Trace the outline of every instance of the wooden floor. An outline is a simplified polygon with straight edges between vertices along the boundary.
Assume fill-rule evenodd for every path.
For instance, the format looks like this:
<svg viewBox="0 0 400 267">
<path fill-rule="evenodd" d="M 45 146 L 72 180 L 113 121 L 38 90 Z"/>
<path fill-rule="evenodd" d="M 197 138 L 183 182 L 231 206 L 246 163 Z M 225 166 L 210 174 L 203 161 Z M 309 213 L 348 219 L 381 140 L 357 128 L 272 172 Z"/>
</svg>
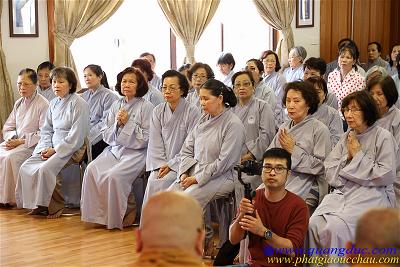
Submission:
<svg viewBox="0 0 400 267">
<path fill-rule="evenodd" d="M 32 267 L 39 266 L 99 266 L 103 267 L 110 266 L 131 266 L 137 257 L 135 250 L 135 228 L 131 227 L 123 230 L 107 230 L 102 226 L 80 222 L 80 216 L 64 216 L 58 219 L 49 220 L 44 217 L 26 215 L 27 210 L 15 209 L 0 209 L 0 266 Z M 211 265 L 209 261 L 205 265 Z"/>
</svg>

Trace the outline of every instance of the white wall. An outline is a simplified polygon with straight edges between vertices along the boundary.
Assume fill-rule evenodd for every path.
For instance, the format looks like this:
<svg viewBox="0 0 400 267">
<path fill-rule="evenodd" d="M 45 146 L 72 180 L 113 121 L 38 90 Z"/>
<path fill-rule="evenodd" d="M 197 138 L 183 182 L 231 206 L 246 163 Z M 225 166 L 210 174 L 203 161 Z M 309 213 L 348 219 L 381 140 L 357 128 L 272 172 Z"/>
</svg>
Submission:
<svg viewBox="0 0 400 267">
<path fill-rule="evenodd" d="M 295 15 L 292 22 L 292 26 L 294 37 L 294 42 L 295 46 L 300 45 L 306 49 L 307 53 L 307 57 L 320 57 L 320 0 L 314 0 L 314 27 L 304 28 L 296 28 L 296 19 Z"/>
<path fill-rule="evenodd" d="M 47 2 L 44 0 L 38 0 L 38 13 L 39 37 L 10 37 L 9 27 L 8 0 L 0 0 L 3 1 L 3 6 L 1 18 L 1 25 L 2 43 L 3 49 L 6 59 L 7 68 L 10 76 L 14 91 L 15 99 L 19 99 L 19 95 L 16 89 L 16 81 L 19 71 L 24 68 L 31 68 L 35 70 L 40 63 L 44 61 L 49 60 L 48 49 L 47 14 Z"/>
</svg>

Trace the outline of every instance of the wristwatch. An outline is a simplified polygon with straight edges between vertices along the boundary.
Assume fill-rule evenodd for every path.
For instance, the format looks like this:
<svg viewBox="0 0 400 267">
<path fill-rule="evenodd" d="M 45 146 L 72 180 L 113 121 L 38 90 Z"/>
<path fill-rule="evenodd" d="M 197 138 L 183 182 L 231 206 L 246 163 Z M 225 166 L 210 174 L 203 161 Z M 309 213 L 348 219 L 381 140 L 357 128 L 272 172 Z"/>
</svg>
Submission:
<svg viewBox="0 0 400 267">
<path fill-rule="evenodd" d="M 272 231 L 268 229 L 264 232 L 263 238 L 264 240 L 268 240 L 272 238 Z"/>
</svg>

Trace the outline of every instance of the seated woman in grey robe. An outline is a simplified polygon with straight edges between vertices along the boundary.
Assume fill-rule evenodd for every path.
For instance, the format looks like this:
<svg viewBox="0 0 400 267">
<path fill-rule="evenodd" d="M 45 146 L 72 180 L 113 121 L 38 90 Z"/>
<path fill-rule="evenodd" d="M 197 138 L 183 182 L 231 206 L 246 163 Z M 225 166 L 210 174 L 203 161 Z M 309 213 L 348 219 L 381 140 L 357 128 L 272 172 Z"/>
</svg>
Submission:
<svg viewBox="0 0 400 267">
<path fill-rule="evenodd" d="M 170 186 L 169 190 L 174 190 L 183 191 L 197 199 L 203 208 L 213 199 L 223 197 L 234 191 L 234 166 L 240 162 L 241 154 L 245 140 L 245 130 L 243 125 L 239 118 L 233 113 L 229 107 L 233 107 L 237 104 L 237 100 L 232 90 L 219 81 L 214 79 L 210 79 L 200 88 L 200 102 L 204 113 L 201 117 L 199 121 L 187 137 L 181 151 L 178 175 L 175 183 Z"/>
<path fill-rule="evenodd" d="M 90 110 L 90 126 L 88 138 L 91 146 L 92 158 L 94 159 L 109 145 L 103 141 L 102 134 L 104 130 L 105 122 L 107 116 L 110 110 L 111 106 L 118 98 L 109 88 L 106 74 L 99 65 L 92 64 L 85 67 L 84 72 L 84 79 L 88 89 L 80 96 L 89 104 Z"/>
<path fill-rule="evenodd" d="M 313 76 L 306 79 L 306 83 L 307 82 L 311 83 L 313 87 L 316 91 L 318 95 L 319 99 L 318 109 L 312 116 L 320 121 L 325 124 L 328 128 L 330 132 L 332 147 L 334 147 L 340 138 L 343 133 L 343 123 L 339 111 L 328 105 L 327 102 L 328 91 L 326 82 L 322 77 L 318 76 Z"/>
<path fill-rule="evenodd" d="M 17 87 L 21 98 L 16 101 L 14 107 L 4 125 L 2 131 L 5 141 L 0 144 L 0 204 L 14 205 L 16 203 L 15 198 L 15 190 L 19 169 L 23 162 L 31 156 L 34 149 L 40 138 L 40 129 L 44 123 L 48 106 L 48 101 L 38 93 L 36 88 L 38 79 L 36 72 L 32 69 L 24 69 L 19 72 L 17 83 Z"/>
<path fill-rule="evenodd" d="M 400 139 L 400 111 L 395 105 L 395 104 L 399 96 L 395 84 L 393 80 L 389 75 L 385 77 L 377 77 L 371 80 L 367 85 L 367 89 L 373 98 L 377 106 L 380 118 L 377 122 L 378 125 L 387 130 L 393 135 L 399 145 Z M 400 153 L 398 153 L 397 158 L 396 174 L 396 179 L 394 183 L 394 189 L 396 196 L 397 207 L 400 208 Z"/>
<path fill-rule="evenodd" d="M 106 120 L 103 139 L 109 146 L 93 161 L 86 168 L 82 188 L 81 207 L 82 221 L 106 225 L 107 229 L 128 227 L 133 224 L 136 213 L 135 207 L 128 207 L 128 199 L 133 183 L 144 170 L 149 136 L 150 120 L 154 106 L 148 101 L 143 98 L 148 89 L 148 84 L 140 69 L 130 67 L 118 74 L 116 89 L 123 97 L 114 103 Z"/>
<path fill-rule="evenodd" d="M 60 67 L 52 70 L 51 74 L 52 86 L 56 96 L 51 102 L 45 118 L 44 126 L 40 130 L 40 140 L 38 144 L 35 148 L 31 157 L 23 163 L 20 169 L 16 190 L 16 198 L 17 206 L 29 209 L 32 209 L 31 215 L 39 214 L 48 210 L 48 218 L 57 218 L 61 216 L 64 209 L 64 199 L 61 190 L 61 184 L 62 178 L 59 173 L 64 167 L 75 162 L 79 162 L 83 157 L 85 149 L 84 140 L 87 136 L 88 132 L 89 118 L 89 107 L 85 100 L 76 94 L 77 79 L 72 69 L 65 67 Z"/>
<path fill-rule="evenodd" d="M 255 97 L 255 82 L 252 73 L 248 71 L 241 71 L 235 73 L 232 78 L 232 82 L 235 94 L 238 100 L 238 104 L 231 109 L 239 118 L 242 122 L 246 130 L 246 136 L 245 145 L 242 152 L 241 161 L 242 165 L 245 161 L 252 160 L 261 161 L 264 153 L 267 149 L 275 135 L 275 121 L 273 112 L 270 105 L 265 101 Z M 251 183 L 253 191 L 262 183 L 260 175 L 256 175 L 250 176 L 243 173 L 241 178 L 247 183 Z M 244 191 L 243 186 L 235 177 L 235 196 L 237 209 L 241 199 L 244 197 Z"/>
<path fill-rule="evenodd" d="M 145 203 L 152 195 L 160 191 L 164 191 L 176 180 L 179 164 L 180 151 L 186 137 L 197 122 L 200 116 L 200 112 L 198 108 L 188 103 L 185 99 L 189 89 L 188 81 L 184 75 L 174 70 L 169 70 L 162 75 L 162 92 L 166 102 L 159 105 L 153 110 L 150 126 L 150 135 L 146 161 L 146 170 L 151 172 L 148 181 L 143 202 Z"/>
<path fill-rule="evenodd" d="M 318 109 L 319 97 L 311 84 L 302 81 L 288 83 L 285 88 L 285 92 L 282 100 L 287 109 L 290 120 L 283 123 L 280 127 L 269 148 L 278 147 L 285 149 L 292 155 L 292 167 L 291 174 L 286 183 L 286 189 L 296 194 L 305 200 L 310 210 L 310 214 L 322 199 L 327 192 L 328 188 L 324 176 L 324 167 L 323 163 L 331 148 L 331 142 L 329 129 L 323 123 L 312 116 Z M 313 185 L 317 185 L 318 191 L 312 189 Z"/>
<path fill-rule="evenodd" d="M 309 248 L 338 248 L 345 247 L 347 241 L 354 242 L 354 233 L 357 222 L 363 212 L 374 207 L 392 207 L 396 204 L 393 189 L 393 183 L 396 177 L 396 154 L 399 147 L 390 132 L 380 127 L 376 122 L 379 117 L 378 111 L 374 101 L 367 91 L 357 91 L 346 96 L 342 103 L 342 112 L 350 128 L 341 138 L 338 143 L 329 154 L 325 161 L 326 180 L 334 190 L 324 198 L 311 217 L 309 225 Z"/>
</svg>

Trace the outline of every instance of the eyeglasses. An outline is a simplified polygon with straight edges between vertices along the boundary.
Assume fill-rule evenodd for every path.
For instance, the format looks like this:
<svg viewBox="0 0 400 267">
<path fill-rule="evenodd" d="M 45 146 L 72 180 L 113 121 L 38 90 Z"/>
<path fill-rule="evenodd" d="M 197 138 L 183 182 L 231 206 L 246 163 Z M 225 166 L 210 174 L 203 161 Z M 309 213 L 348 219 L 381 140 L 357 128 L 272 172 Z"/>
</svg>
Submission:
<svg viewBox="0 0 400 267">
<path fill-rule="evenodd" d="M 274 167 L 266 165 L 267 166 L 263 166 L 263 168 L 264 172 L 269 173 L 271 173 L 272 170 L 274 170 L 276 174 L 280 174 L 284 172 L 285 170 L 289 170 L 288 169 L 282 166 L 276 166 Z"/>
<path fill-rule="evenodd" d="M 247 81 L 242 83 L 237 83 L 233 85 L 234 89 L 238 89 L 238 88 L 242 87 L 242 86 L 247 88 L 248 87 L 251 85 L 251 82 Z"/>
<path fill-rule="evenodd" d="M 274 59 L 267 59 L 269 60 L 264 59 L 263 61 L 262 59 L 262 63 L 267 63 L 271 62 L 272 63 L 276 63 L 276 60 Z"/>
<path fill-rule="evenodd" d="M 347 114 L 351 112 L 351 113 L 355 114 L 361 112 L 362 110 L 358 108 L 344 108 L 343 107 L 342 112 Z"/>
<path fill-rule="evenodd" d="M 24 86 L 25 87 L 33 85 L 33 83 L 18 82 L 17 85 L 19 87 Z"/>
<path fill-rule="evenodd" d="M 195 74 L 191 76 L 193 77 L 192 78 L 193 80 L 197 79 L 201 79 L 202 80 L 207 79 L 207 76 L 200 75 Z"/>
<path fill-rule="evenodd" d="M 175 92 L 180 89 L 180 87 L 172 86 L 162 86 L 161 88 L 162 92 L 166 92 L 168 90 L 170 92 Z"/>
</svg>

